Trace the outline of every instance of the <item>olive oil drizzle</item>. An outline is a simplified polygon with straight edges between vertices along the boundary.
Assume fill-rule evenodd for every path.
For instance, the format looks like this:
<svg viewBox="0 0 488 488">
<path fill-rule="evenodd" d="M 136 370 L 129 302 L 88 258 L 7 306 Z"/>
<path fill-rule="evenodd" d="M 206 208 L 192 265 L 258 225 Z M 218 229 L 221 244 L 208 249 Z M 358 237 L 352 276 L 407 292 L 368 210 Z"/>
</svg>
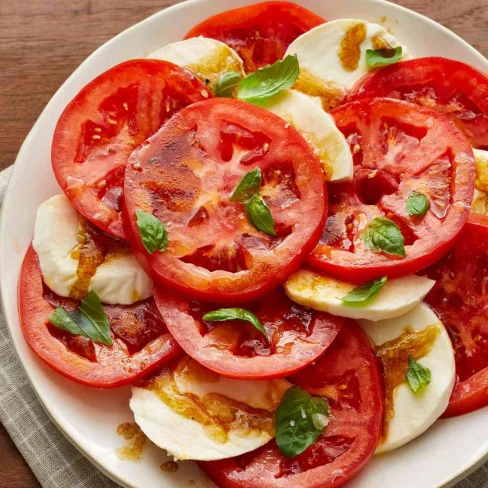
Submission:
<svg viewBox="0 0 488 488">
<path fill-rule="evenodd" d="M 389 424 L 394 414 L 394 396 L 395 388 L 401 384 L 407 382 L 406 375 L 408 371 L 408 356 L 411 355 L 418 361 L 430 353 L 439 334 L 440 330 L 437 324 L 433 324 L 420 331 L 414 329 L 410 327 L 406 328 L 404 333 L 399 337 L 376 347 L 375 354 L 381 361 L 383 369 L 385 403 L 384 408 L 384 417 L 382 437 L 383 441 L 387 436 Z"/>
<path fill-rule="evenodd" d="M 109 260 L 114 251 L 121 252 L 130 252 L 128 244 L 105 235 L 88 223 L 84 218 L 80 217 L 78 222 L 77 237 L 79 244 L 71 251 L 71 258 L 78 260 L 77 275 L 77 279 L 74 284 L 70 287 L 69 293 L 69 297 L 78 300 L 82 300 L 88 294 L 90 283 L 98 268 L 104 262 Z"/>
<path fill-rule="evenodd" d="M 136 462 L 141 460 L 143 448 L 146 442 L 147 438 L 136 423 L 123 423 L 118 426 L 117 430 L 117 434 L 123 437 L 126 441 L 126 445 L 120 448 L 116 449 L 116 454 L 121 460 L 128 461 L 134 461 Z"/>
<path fill-rule="evenodd" d="M 361 56 L 361 44 L 365 41 L 367 34 L 367 29 L 365 23 L 356 23 L 347 30 L 341 42 L 339 53 L 339 58 L 344 69 L 351 72 L 357 69 L 358 67 Z"/>
<path fill-rule="evenodd" d="M 152 391 L 168 406 L 179 415 L 202 424 L 204 430 L 207 436 L 216 442 L 223 444 L 228 441 L 228 435 L 230 431 L 242 437 L 259 435 L 262 431 L 267 432 L 270 436 L 274 436 L 273 412 L 265 410 L 252 408 L 245 404 L 238 402 L 218 393 L 209 393 L 201 397 L 187 392 L 181 393 L 174 376 L 180 374 L 187 376 L 189 381 L 198 381 L 197 376 L 189 377 L 192 372 L 184 371 L 180 366 L 181 362 L 175 370 L 164 368 L 158 375 L 141 386 Z"/>
</svg>

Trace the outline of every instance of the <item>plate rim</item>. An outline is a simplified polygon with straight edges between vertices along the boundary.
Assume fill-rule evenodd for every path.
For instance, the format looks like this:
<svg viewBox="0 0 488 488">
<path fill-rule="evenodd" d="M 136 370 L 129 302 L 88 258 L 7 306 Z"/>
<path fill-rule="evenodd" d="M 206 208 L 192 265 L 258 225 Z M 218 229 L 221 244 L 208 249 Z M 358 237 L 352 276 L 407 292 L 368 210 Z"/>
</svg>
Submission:
<svg viewBox="0 0 488 488">
<path fill-rule="evenodd" d="M 67 440 L 100 471 L 109 479 L 125 488 L 132 488 L 132 486 L 108 470 L 88 451 L 78 444 L 73 436 L 69 434 L 70 427 L 52 414 L 42 397 L 44 393 L 39 390 L 32 370 L 23 362 L 13 337 L 11 324 L 14 320 L 6 304 L 4 289 L 8 286 L 4 277 L 3 264 L 8 257 L 3 243 L 8 239 L 7 230 L 4 217 L 12 205 L 11 201 L 14 187 L 20 173 L 20 166 L 15 163 L 21 159 L 26 151 L 43 115 L 55 102 L 66 85 L 102 50 L 106 50 L 121 37 L 145 23 L 156 17 L 163 16 L 168 12 L 189 9 L 192 5 L 205 4 L 212 0 L 185 0 L 180 3 L 169 6 L 128 27 L 102 44 L 86 57 L 76 69 L 69 75 L 52 96 L 39 115 L 23 141 L 13 164 L 13 168 L 5 191 L 3 203 L 0 215 L 0 296 L 8 333 L 13 350 L 29 380 L 31 386 L 37 398 L 48 416 Z M 356 0 L 362 3 L 382 4 L 387 2 L 392 9 L 402 12 L 406 12 L 410 15 L 435 26 L 449 36 L 454 38 L 475 56 L 486 68 L 488 73 L 488 59 L 459 35 L 441 24 L 426 16 L 408 8 L 386 0 Z M 431 488 L 446 488 L 451 487 L 471 474 L 488 461 L 488 444 L 485 444 L 484 448 L 478 457 L 473 457 L 470 463 L 446 478 L 439 484 Z M 246 4 L 261 3 L 267 0 L 245 0 Z M 287 0 L 293 3 L 300 3 L 293 0 Z"/>
</svg>

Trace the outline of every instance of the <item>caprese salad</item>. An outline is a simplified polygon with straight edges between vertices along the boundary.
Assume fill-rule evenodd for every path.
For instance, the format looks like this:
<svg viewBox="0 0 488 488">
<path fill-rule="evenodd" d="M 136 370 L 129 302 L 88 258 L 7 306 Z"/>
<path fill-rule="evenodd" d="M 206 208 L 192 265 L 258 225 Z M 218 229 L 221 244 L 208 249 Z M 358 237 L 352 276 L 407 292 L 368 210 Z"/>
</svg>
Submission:
<svg viewBox="0 0 488 488">
<path fill-rule="evenodd" d="M 397 449 L 426 431 L 438 418 L 463 414 L 488 405 L 488 184 L 488 76 L 459 61 L 435 57 L 413 59 L 404 45 L 380 25 L 359 19 L 326 20 L 296 4 L 274 0 L 214 15 L 193 28 L 184 39 L 162 47 L 144 59 L 130 60 L 109 69 L 85 86 L 62 112 L 52 141 L 52 167 L 62 192 L 43 203 L 37 211 L 33 239 L 24 260 L 19 281 L 19 309 L 24 336 L 35 353 L 55 371 L 86 386 L 104 388 L 133 384 L 130 408 L 146 436 L 176 459 L 194 460 L 221 488 L 336 488 L 348 482 L 374 454 Z"/>
</svg>

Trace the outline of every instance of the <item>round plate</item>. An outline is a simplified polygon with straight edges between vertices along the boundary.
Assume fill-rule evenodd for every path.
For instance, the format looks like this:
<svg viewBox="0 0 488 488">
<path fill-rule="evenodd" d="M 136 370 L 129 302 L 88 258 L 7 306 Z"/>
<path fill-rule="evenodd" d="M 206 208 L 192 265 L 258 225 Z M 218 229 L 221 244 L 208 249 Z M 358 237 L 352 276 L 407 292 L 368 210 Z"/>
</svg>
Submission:
<svg viewBox="0 0 488 488">
<path fill-rule="evenodd" d="M 0 240 L 1 286 L 4 307 L 13 343 L 32 384 L 49 415 L 71 442 L 108 476 L 125 487 L 164 488 L 180 488 L 189 486 L 189 480 L 194 480 L 196 487 L 213 486 L 191 462 L 181 462 L 177 473 L 162 472 L 160 465 L 169 458 L 152 444 L 145 447 L 142 462 L 120 461 L 115 451 L 125 443 L 115 430 L 120 423 L 134 421 L 128 406 L 131 388 L 103 391 L 83 387 L 67 380 L 49 369 L 31 351 L 22 335 L 17 309 L 17 282 L 23 256 L 32 238 L 36 211 L 39 205 L 50 196 L 60 192 L 51 169 L 50 148 L 54 127 L 63 109 L 84 85 L 105 70 L 125 60 L 144 57 L 168 43 L 180 40 L 191 27 L 210 15 L 255 2 L 247 0 L 191 0 L 167 9 L 128 29 L 98 49 L 78 68 L 53 97 L 37 121 L 20 150 L 5 199 Z M 427 433 L 399 450 L 373 458 L 362 473 L 349 484 L 347 488 L 370 488 L 374 486 L 391 486 L 392 478 L 396 488 L 435 488 L 452 485 L 477 467 L 487 458 L 488 448 L 488 415 L 484 409 L 465 416 L 437 422 Z M 418 14 L 396 5 L 378 0 L 301 0 L 296 2 L 329 19 L 356 18 L 382 23 L 406 46 L 414 57 L 434 55 L 461 60 L 488 73 L 488 61 L 467 43 L 440 25 Z"/>
</svg>

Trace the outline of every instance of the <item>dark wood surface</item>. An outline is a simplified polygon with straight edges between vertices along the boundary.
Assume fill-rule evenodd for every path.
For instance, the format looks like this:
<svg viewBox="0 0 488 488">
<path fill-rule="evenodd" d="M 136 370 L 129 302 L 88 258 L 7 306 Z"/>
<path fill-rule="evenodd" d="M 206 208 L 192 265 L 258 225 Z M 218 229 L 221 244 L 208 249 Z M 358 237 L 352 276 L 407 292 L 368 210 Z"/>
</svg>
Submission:
<svg viewBox="0 0 488 488">
<path fill-rule="evenodd" d="M 0 170 L 8 166 L 14 161 L 22 142 L 47 102 L 63 82 L 84 59 L 96 48 L 124 29 L 165 7 L 178 2 L 177 0 L 134 0 L 127 2 L 116 0 L 93 1 L 89 0 L 0 0 Z M 396 2 L 424 14 L 441 23 L 461 36 L 484 54 L 488 55 L 488 0 L 397 0 Z M 1 425 L 0 428 L 0 488 L 31 488 L 40 486 Z"/>
</svg>

